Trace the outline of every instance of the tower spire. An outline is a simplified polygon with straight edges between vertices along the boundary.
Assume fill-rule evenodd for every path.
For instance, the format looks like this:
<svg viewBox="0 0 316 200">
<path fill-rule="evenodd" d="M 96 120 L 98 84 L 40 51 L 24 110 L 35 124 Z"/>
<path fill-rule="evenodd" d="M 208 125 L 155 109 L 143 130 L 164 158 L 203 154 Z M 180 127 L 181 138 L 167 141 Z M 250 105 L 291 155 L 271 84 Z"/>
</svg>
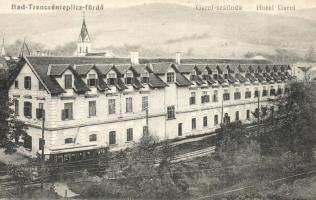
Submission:
<svg viewBox="0 0 316 200">
<path fill-rule="evenodd" d="M 87 54 L 88 53 L 90 53 L 91 49 L 91 43 L 90 38 L 87 27 L 85 19 L 85 12 L 83 12 L 83 18 L 81 30 L 79 36 L 77 43 L 77 55 L 79 56 L 83 56 Z"/>
</svg>

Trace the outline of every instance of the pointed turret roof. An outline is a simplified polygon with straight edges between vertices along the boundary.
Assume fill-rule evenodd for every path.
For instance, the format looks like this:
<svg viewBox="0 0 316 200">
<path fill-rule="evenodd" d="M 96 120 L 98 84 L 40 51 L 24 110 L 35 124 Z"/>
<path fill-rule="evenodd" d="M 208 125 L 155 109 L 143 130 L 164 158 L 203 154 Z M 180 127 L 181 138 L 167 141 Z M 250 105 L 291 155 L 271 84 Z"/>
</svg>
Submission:
<svg viewBox="0 0 316 200">
<path fill-rule="evenodd" d="M 85 20 L 85 17 L 83 17 L 83 21 L 82 26 L 79 37 L 79 41 L 81 42 L 85 42 L 90 41 L 90 39 L 87 28 Z"/>
</svg>

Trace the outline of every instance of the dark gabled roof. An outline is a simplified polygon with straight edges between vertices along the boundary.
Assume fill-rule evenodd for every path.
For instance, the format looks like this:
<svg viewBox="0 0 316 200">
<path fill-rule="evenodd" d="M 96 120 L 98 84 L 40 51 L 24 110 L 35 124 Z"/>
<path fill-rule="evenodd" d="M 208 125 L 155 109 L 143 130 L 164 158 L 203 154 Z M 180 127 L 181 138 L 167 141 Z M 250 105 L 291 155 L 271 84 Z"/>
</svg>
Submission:
<svg viewBox="0 0 316 200">
<path fill-rule="evenodd" d="M 91 69 L 95 67 L 94 64 L 84 64 L 80 65 L 74 65 L 74 67 L 73 67 L 77 73 L 81 76 L 86 75 Z"/>
<path fill-rule="evenodd" d="M 254 74 L 248 73 L 246 75 L 246 79 L 247 77 L 250 81 L 251 82 L 255 82 L 258 80 L 252 75 Z"/>
<path fill-rule="evenodd" d="M 216 76 L 218 77 L 217 80 L 219 83 L 220 84 L 227 83 L 227 79 L 226 81 L 221 75 Z"/>
<path fill-rule="evenodd" d="M 238 80 L 240 83 L 244 83 L 248 80 L 246 78 L 239 73 L 238 72 L 235 76 Z"/>
<path fill-rule="evenodd" d="M 152 68 L 153 68 L 153 72 L 156 74 L 163 74 L 167 73 L 167 72 L 169 68 L 172 64 L 173 63 L 169 63 L 164 62 L 160 63 L 155 63 L 151 64 Z"/>
<path fill-rule="evenodd" d="M 265 68 L 267 72 L 272 72 L 273 70 L 273 66 L 271 65 L 266 65 Z"/>
<path fill-rule="evenodd" d="M 212 64 L 208 64 L 206 67 L 207 70 L 208 68 L 208 71 L 215 72 L 219 71 L 217 69 L 217 65 Z"/>
<path fill-rule="evenodd" d="M 114 66 L 111 64 L 99 64 L 95 65 L 95 66 L 99 71 L 102 75 L 106 75 Z"/>
<path fill-rule="evenodd" d="M 249 65 L 244 64 L 240 64 L 238 67 L 239 72 L 241 73 L 245 73 L 247 70 Z"/>
<path fill-rule="evenodd" d="M 227 78 L 228 82 L 232 84 L 238 82 L 238 80 L 231 75 L 233 74 L 228 74 Z"/>
<path fill-rule="evenodd" d="M 249 68 L 248 68 L 251 73 L 253 73 L 257 71 L 258 69 L 258 65 L 250 65 Z"/>
<path fill-rule="evenodd" d="M 139 89 L 144 87 L 143 86 L 137 78 L 134 78 L 132 84 L 132 85 L 135 89 Z"/>
<path fill-rule="evenodd" d="M 266 65 L 258 65 L 258 72 L 261 72 L 266 71 L 265 66 Z"/>
<path fill-rule="evenodd" d="M 198 73 L 202 73 L 206 68 L 206 65 L 203 65 L 199 64 L 198 66 L 197 64 L 195 68 Z"/>
<path fill-rule="evenodd" d="M 117 78 L 116 80 L 117 80 L 115 83 L 115 85 L 118 90 L 122 90 L 127 89 L 126 85 L 124 83 L 121 78 Z"/>
<path fill-rule="evenodd" d="M 236 72 L 239 66 L 238 64 L 229 64 L 227 67 L 229 73 L 233 73 Z"/>
<path fill-rule="evenodd" d="M 107 90 L 105 89 L 110 89 L 103 79 L 101 78 L 99 78 L 98 81 L 98 85 L 97 86 L 98 90 L 103 91 Z"/>
<path fill-rule="evenodd" d="M 162 88 L 168 86 L 163 80 L 154 74 L 152 73 L 150 73 L 149 76 L 149 86 L 153 88 Z"/>
<path fill-rule="evenodd" d="M 215 80 L 214 81 L 210 75 L 207 75 L 206 78 L 206 80 L 210 86 L 211 85 L 212 85 L 217 83 Z"/>
<path fill-rule="evenodd" d="M 47 75 L 54 76 L 61 76 L 66 70 L 70 68 L 70 65 L 68 64 L 50 64 L 48 68 L 48 70 Z"/>
<path fill-rule="evenodd" d="M 120 74 L 122 75 L 126 73 L 131 67 L 131 65 L 129 64 L 115 64 L 114 66 L 117 70 L 119 73 Z"/>
<path fill-rule="evenodd" d="M 264 76 L 268 82 L 274 82 L 273 78 L 268 74 L 264 74 L 266 75 Z"/>
<path fill-rule="evenodd" d="M 261 83 L 266 81 L 266 80 L 263 76 L 262 74 L 258 73 L 256 73 L 255 76 L 258 80 L 260 83 L 261 81 Z"/>
<path fill-rule="evenodd" d="M 188 80 L 185 76 L 180 73 L 176 73 L 176 80 L 175 84 L 180 87 L 183 87 L 192 85 L 191 81 Z"/>
<path fill-rule="evenodd" d="M 179 64 L 181 65 L 177 65 L 177 67 L 180 73 L 190 73 L 194 71 L 195 64 Z"/>
<path fill-rule="evenodd" d="M 140 64 L 136 65 L 132 65 L 133 68 L 137 74 L 140 74 L 147 70 L 147 72 L 151 73 L 153 72 L 147 64 Z"/>
</svg>

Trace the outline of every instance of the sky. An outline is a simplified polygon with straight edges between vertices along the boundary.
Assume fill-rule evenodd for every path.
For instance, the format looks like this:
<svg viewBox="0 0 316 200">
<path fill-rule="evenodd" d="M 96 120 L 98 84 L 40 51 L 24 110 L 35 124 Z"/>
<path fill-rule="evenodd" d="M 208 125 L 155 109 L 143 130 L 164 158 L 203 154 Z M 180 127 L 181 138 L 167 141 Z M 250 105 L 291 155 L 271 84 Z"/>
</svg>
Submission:
<svg viewBox="0 0 316 200">
<path fill-rule="evenodd" d="M 139 5 L 143 4 L 158 3 L 170 3 L 179 4 L 187 6 L 196 6 L 196 4 L 207 5 L 241 5 L 244 10 L 251 11 L 256 11 L 255 9 L 256 5 L 260 4 L 265 5 L 286 5 L 290 6 L 295 5 L 295 8 L 298 9 L 311 8 L 316 7 L 316 0 L 0 0 L 0 13 L 11 13 L 22 12 L 11 9 L 13 3 L 14 4 L 19 5 L 23 4 L 46 5 L 56 4 L 57 5 L 72 5 L 70 4 L 81 5 L 89 4 L 93 5 L 102 4 L 105 8 L 126 7 Z M 21 11 L 25 13 L 36 12 L 34 11 Z"/>
</svg>

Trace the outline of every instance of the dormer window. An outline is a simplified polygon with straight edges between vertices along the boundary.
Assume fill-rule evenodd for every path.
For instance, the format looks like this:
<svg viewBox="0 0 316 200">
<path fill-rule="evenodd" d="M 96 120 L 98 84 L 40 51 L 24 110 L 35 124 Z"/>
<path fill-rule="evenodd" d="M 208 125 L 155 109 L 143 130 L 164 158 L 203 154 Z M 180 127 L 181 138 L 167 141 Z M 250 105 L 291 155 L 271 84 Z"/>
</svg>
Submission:
<svg viewBox="0 0 316 200">
<path fill-rule="evenodd" d="M 149 83 L 149 73 L 145 72 L 146 73 L 142 73 L 141 76 L 141 83 L 147 83 L 145 84 Z"/>
<path fill-rule="evenodd" d="M 24 76 L 24 88 L 30 90 L 31 90 L 31 77 L 30 76 L 26 76 L 25 78 Z"/>
<path fill-rule="evenodd" d="M 217 76 L 219 75 L 215 74 L 213 75 L 214 79 L 217 79 L 219 77 Z"/>
<path fill-rule="evenodd" d="M 172 72 L 168 72 L 167 75 L 167 83 L 173 83 L 174 81 L 174 73 Z"/>
<path fill-rule="evenodd" d="M 65 89 L 71 89 L 72 87 L 72 75 L 68 74 L 67 73 L 64 77 Z"/>
<path fill-rule="evenodd" d="M 97 83 L 97 81 L 96 74 L 89 74 L 88 77 L 88 86 L 91 87 L 96 87 Z"/>
<path fill-rule="evenodd" d="M 125 76 L 125 83 L 128 84 L 132 84 L 133 76 L 133 74 L 131 73 L 126 73 Z"/>
<path fill-rule="evenodd" d="M 116 74 L 114 73 L 109 73 L 107 76 L 107 80 L 109 85 L 114 85 L 115 84 Z"/>
<path fill-rule="evenodd" d="M 225 80 L 226 79 L 228 78 L 228 74 L 226 72 L 224 75 Z"/>
</svg>

